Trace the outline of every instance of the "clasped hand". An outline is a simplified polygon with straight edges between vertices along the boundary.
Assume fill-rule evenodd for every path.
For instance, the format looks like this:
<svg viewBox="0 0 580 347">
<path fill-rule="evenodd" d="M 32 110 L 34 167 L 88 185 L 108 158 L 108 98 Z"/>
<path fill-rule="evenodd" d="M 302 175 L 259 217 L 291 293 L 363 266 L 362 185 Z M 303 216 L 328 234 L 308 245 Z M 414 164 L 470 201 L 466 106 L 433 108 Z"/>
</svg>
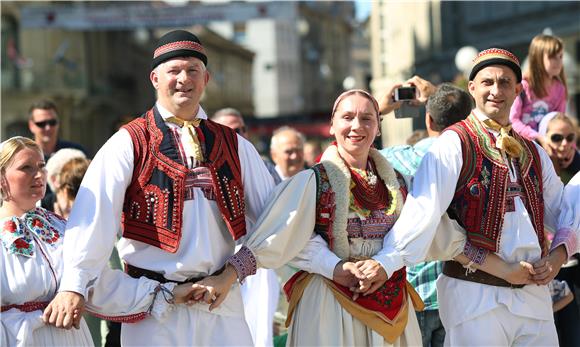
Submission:
<svg viewBox="0 0 580 347">
<path fill-rule="evenodd" d="M 184 283 L 175 286 L 172 292 L 174 304 L 181 304 L 192 305 L 199 302 L 204 302 L 210 305 L 210 311 L 219 306 L 225 299 L 232 285 L 236 278 L 235 271 L 227 268 L 220 276 L 209 276 L 196 283 Z M 85 300 L 82 294 L 70 291 L 64 291 L 58 293 L 43 312 L 43 321 L 47 324 L 52 325 L 58 328 L 69 329 L 73 327 L 79 329 L 82 316 L 85 309 Z M 230 271 L 234 271 L 234 276 L 232 281 Z"/>
<path fill-rule="evenodd" d="M 355 300 L 361 295 L 365 296 L 373 293 L 387 281 L 388 277 L 386 272 L 380 263 L 373 259 L 368 259 L 356 262 L 346 262 L 342 261 L 337 264 L 334 270 L 333 279 L 336 283 L 347 287 L 354 293 L 353 300 Z"/>
</svg>

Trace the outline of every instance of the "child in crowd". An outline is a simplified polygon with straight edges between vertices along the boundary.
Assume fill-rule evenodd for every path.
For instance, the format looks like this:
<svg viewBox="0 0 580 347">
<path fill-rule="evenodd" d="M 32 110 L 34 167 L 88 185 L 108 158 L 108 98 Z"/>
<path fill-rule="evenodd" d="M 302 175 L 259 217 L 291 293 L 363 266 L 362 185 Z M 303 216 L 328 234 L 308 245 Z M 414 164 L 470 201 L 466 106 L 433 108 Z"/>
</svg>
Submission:
<svg viewBox="0 0 580 347">
<path fill-rule="evenodd" d="M 554 111 L 565 112 L 566 107 L 567 89 L 563 65 L 564 44 L 560 38 L 549 35 L 542 34 L 534 37 L 530 45 L 528 55 L 528 66 L 524 74 L 522 82 L 523 91 L 513 103 L 510 114 L 510 120 L 515 131 L 524 137 L 531 140 L 535 140 L 544 145 L 546 139 L 538 133 L 538 126 L 543 117 L 548 113 Z"/>
</svg>

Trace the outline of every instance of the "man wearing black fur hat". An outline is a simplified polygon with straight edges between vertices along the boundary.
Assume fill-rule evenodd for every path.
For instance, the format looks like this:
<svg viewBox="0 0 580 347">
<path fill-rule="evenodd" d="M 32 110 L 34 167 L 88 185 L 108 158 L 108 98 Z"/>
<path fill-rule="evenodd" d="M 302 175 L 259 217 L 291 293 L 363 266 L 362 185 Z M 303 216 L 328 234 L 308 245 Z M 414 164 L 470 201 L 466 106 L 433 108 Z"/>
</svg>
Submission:
<svg viewBox="0 0 580 347">
<path fill-rule="evenodd" d="M 132 303 L 134 294 L 123 290 L 123 282 L 109 284 L 119 289 L 110 300 L 99 303 L 106 306 L 110 302 L 127 302 L 127 307 L 115 320 L 133 324 L 123 324 L 121 337 L 123 345 L 252 345 L 252 339 L 245 321 L 239 285 L 224 290 L 230 295 L 220 295 L 224 288 L 214 288 L 212 281 L 204 278 L 219 271 L 234 252 L 235 242 L 246 234 L 246 222 L 254 223 L 275 184 L 254 147 L 231 129 L 209 120 L 199 103 L 209 79 L 205 49 L 196 36 L 186 31 L 176 30 L 161 37 L 154 53 L 150 79 L 157 92 L 157 102 L 153 108 L 121 129 L 100 149 L 87 172 L 70 216 L 65 241 L 65 268 L 58 295 L 49 308 L 56 318 L 50 317 L 50 323 L 67 328 L 73 324 L 86 299 L 90 311 L 92 286 L 106 264 L 120 226 L 123 234 L 117 246 L 129 276 L 164 283 L 155 294 L 155 299 L 148 307 Z M 170 292 L 175 283 L 195 282 L 189 305 L 173 304 Z M 256 264 L 235 263 L 235 268 L 242 273 Z M 110 312 L 114 307 L 98 307 L 101 311 Z"/>
</svg>

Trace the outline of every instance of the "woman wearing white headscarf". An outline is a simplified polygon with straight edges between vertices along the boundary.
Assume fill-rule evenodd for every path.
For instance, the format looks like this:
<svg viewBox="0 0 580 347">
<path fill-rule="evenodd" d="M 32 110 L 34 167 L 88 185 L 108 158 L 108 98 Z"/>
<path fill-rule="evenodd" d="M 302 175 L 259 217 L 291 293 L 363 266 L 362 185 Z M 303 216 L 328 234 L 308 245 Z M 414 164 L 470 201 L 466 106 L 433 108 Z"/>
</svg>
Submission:
<svg viewBox="0 0 580 347">
<path fill-rule="evenodd" d="M 553 162 L 556 171 L 565 185 L 580 169 L 580 153 L 577 148 L 578 128 L 574 119 L 561 112 L 549 112 L 542 120 L 539 126 L 538 132 L 545 140 L 543 147 L 550 156 Z"/>
</svg>

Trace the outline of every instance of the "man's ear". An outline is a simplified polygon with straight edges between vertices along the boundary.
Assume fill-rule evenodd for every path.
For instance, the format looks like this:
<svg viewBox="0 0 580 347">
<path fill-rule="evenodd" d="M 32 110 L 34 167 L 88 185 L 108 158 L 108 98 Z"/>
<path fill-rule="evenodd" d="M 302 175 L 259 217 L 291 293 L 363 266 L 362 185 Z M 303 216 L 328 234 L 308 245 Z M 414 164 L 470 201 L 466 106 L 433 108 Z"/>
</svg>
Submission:
<svg viewBox="0 0 580 347">
<path fill-rule="evenodd" d="M 475 82 L 473 81 L 469 81 L 468 84 L 468 90 L 471 96 L 474 97 L 475 86 Z"/>
<path fill-rule="evenodd" d="M 433 120 L 429 112 L 426 112 L 425 116 L 425 120 L 426 128 L 427 129 L 433 130 L 432 125 L 433 127 Z"/>
<path fill-rule="evenodd" d="M 523 89 L 522 83 L 517 83 L 516 86 L 516 94 L 518 97 L 521 93 Z"/>
<path fill-rule="evenodd" d="M 206 87 L 209 82 L 210 78 L 210 74 L 208 70 L 206 68 L 205 75 L 205 85 Z"/>
<path fill-rule="evenodd" d="M 154 88 L 157 89 L 158 87 L 158 76 L 156 70 L 157 69 L 153 69 L 150 74 L 150 80 Z"/>
</svg>

